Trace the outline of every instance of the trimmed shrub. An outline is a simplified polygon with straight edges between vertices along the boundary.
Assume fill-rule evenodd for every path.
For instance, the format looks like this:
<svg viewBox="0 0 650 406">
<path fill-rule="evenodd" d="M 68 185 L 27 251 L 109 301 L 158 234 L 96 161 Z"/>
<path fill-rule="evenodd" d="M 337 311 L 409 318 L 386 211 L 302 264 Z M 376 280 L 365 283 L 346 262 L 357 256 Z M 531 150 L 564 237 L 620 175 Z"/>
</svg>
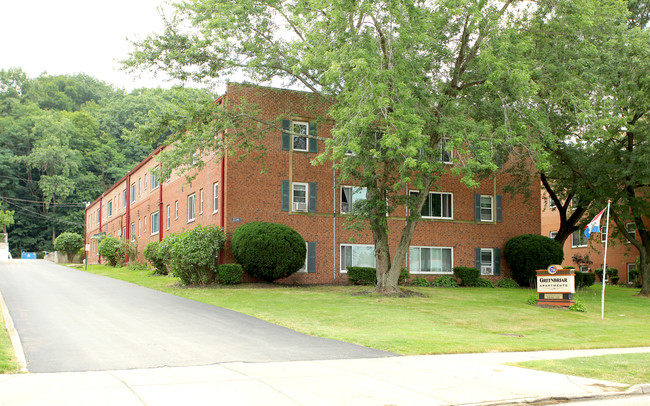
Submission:
<svg viewBox="0 0 650 406">
<path fill-rule="evenodd" d="M 226 239 L 224 231 L 220 228 L 216 226 L 198 226 L 193 229 L 184 232 L 176 236 L 173 244 L 170 248 L 171 258 L 171 265 L 174 271 L 175 276 L 179 277 L 183 285 L 205 285 L 214 281 L 218 262 L 218 255 Z"/>
<path fill-rule="evenodd" d="M 156 269 L 158 269 L 161 274 L 167 275 L 173 273 L 173 269 L 171 266 L 171 248 L 174 244 L 179 234 L 169 234 L 163 238 L 158 247 L 157 256 L 157 260 Z M 161 265 L 159 269 L 157 265 Z"/>
<path fill-rule="evenodd" d="M 457 281 L 454 277 L 447 275 L 438 278 L 434 280 L 431 284 L 431 286 L 438 287 L 458 287 L 459 285 Z"/>
<path fill-rule="evenodd" d="M 231 242 L 231 250 L 237 262 L 242 265 L 246 272 L 250 275 L 268 282 L 287 277 L 298 271 L 305 264 L 306 248 L 306 243 L 300 234 L 286 225 L 264 222 L 252 222 L 241 225 L 234 231 Z"/>
<path fill-rule="evenodd" d="M 144 258 L 151 263 L 154 268 L 154 274 L 165 275 L 169 274 L 166 266 L 167 260 L 160 255 L 160 249 L 161 243 L 157 241 L 152 241 L 144 248 L 143 253 Z"/>
<path fill-rule="evenodd" d="M 413 286 L 425 287 L 429 287 L 430 285 L 427 279 L 419 277 L 416 277 L 409 283 Z"/>
<path fill-rule="evenodd" d="M 595 283 L 596 278 L 596 274 L 588 273 L 577 272 L 576 271 L 574 281 L 575 279 L 575 288 L 578 289 L 585 288 L 591 286 Z"/>
<path fill-rule="evenodd" d="M 108 264 L 114 267 L 119 263 L 120 265 L 124 263 L 125 253 L 124 244 L 121 240 L 113 236 L 109 236 L 102 239 L 98 245 L 98 249 L 99 255 L 106 259 L 110 263 Z"/>
<path fill-rule="evenodd" d="M 359 285 L 376 285 L 377 281 L 376 273 L 376 269 L 371 267 L 348 267 L 347 272 L 348 277 L 348 281 L 354 284 Z"/>
<path fill-rule="evenodd" d="M 228 264 L 222 264 L 217 267 L 217 273 L 216 278 L 217 282 L 224 284 L 237 284 L 241 283 L 243 275 L 243 269 L 241 265 L 234 263 Z"/>
<path fill-rule="evenodd" d="M 480 277 L 480 270 L 476 268 L 472 267 L 454 267 L 453 270 L 454 274 L 457 278 L 461 280 L 460 285 L 468 287 L 477 286 L 478 281 Z"/>
<path fill-rule="evenodd" d="M 84 237 L 79 234 L 70 232 L 64 232 L 57 237 L 54 242 L 54 250 L 62 252 L 67 255 L 68 262 L 72 262 L 75 254 L 77 254 L 80 250 L 84 248 Z"/>
<path fill-rule="evenodd" d="M 544 269 L 553 264 L 560 264 L 564 258 L 563 247 L 559 242 L 542 235 L 529 234 L 514 237 L 506 242 L 503 253 L 504 257 L 510 266 L 513 278 L 520 286 L 532 286 L 536 284 L 536 270 L 540 269 Z"/>
<path fill-rule="evenodd" d="M 403 285 L 407 283 L 407 282 L 410 278 L 410 274 L 408 268 L 404 267 L 402 267 L 400 271 L 400 275 L 399 277 L 398 284 Z"/>
<path fill-rule="evenodd" d="M 618 281 L 618 269 L 613 267 L 607 267 L 606 271 L 606 276 L 611 283 L 615 284 L 616 283 L 611 280 L 615 277 L 616 277 L 616 281 Z M 603 270 L 602 268 L 598 268 L 594 270 L 594 274 L 597 276 L 598 280 L 602 282 L 602 276 Z"/>
<path fill-rule="evenodd" d="M 495 286 L 493 282 L 489 279 L 485 278 L 479 278 L 476 285 L 477 287 L 494 288 L 495 288 Z"/>
<path fill-rule="evenodd" d="M 510 289 L 514 288 L 518 288 L 520 287 L 515 280 L 514 280 L 510 278 L 506 277 L 501 279 L 496 283 L 496 287 L 501 288 L 510 288 Z"/>
</svg>

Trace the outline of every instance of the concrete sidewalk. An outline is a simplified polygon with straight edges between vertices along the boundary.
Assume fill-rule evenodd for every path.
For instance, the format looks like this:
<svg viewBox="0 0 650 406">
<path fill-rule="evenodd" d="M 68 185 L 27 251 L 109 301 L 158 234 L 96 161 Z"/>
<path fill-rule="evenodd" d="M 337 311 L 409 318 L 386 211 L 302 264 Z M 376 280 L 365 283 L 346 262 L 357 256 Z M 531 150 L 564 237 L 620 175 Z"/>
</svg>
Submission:
<svg viewBox="0 0 650 406">
<path fill-rule="evenodd" d="M 610 396 L 625 390 L 627 385 L 518 368 L 502 364 L 508 362 L 625 353 L 650 352 L 650 346 L 644 348 L 446 355 L 413 356 L 367 359 L 254 363 L 235 362 L 204 366 L 93 372 L 0 375 L 0 405 L 177 405 L 437 405 L 450 405 L 516 401 L 558 397 L 578 398 L 588 396 Z"/>
</svg>

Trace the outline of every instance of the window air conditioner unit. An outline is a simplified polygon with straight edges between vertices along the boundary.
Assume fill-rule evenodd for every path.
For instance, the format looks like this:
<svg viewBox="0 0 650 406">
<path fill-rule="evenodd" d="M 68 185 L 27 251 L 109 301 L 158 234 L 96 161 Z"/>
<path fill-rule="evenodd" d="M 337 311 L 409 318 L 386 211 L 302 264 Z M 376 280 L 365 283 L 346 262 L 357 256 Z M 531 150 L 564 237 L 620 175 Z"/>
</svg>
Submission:
<svg viewBox="0 0 650 406">
<path fill-rule="evenodd" d="M 492 267 L 490 266 L 482 266 L 481 269 L 481 274 L 484 275 L 491 275 L 492 273 Z"/>
<path fill-rule="evenodd" d="M 296 212 L 307 212 L 307 203 L 303 203 L 295 202 L 293 204 L 293 211 Z"/>
</svg>

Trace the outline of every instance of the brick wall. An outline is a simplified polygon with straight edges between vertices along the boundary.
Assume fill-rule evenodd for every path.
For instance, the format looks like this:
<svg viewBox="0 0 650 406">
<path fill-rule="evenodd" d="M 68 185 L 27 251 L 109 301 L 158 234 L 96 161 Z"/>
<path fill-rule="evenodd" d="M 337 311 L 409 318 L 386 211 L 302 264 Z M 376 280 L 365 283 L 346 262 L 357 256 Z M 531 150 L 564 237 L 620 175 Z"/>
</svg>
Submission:
<svg viewBox="0 0 650 406">
<path fill-rule="evenodd" d="M 278 127 L 267 131 L 258 142 L 266 151 L 263 159 L 255 160 L 250 157 L 240 160 L 238 156 L 228 156 L 222 161 L 205 156 L 206 166 L 190 184 L 182 177 L 174 176 L 162 185 L 162 226 L 160 233 L 152 236 L 148 219 L 146 233 L 136 224 L 159 209 L 160 191 L 143 190 L 131 206 L 131 224 L 135 221 L 140 253 L 149 241 L 202 224 L 215 224 L 223 227 L 229 237 L 239 225 L 254 221 L 266 221 L 286 224 L 300 233 L 307 242 L 316 243 L 316 273 L 296 273 L 282 282 L 289 283 L 344 283 L 347 279 L 345 272 L 341 272 L 341 244 L 367 244 L 373 243 L 370 231 L 360 233 L 345 229 L 346 214 L 341 214 L 341 186 L 336 183 L 336 176 L 330 164 L 315 166 L 310 162 L 325 148 L 323 141 L 317 141 L 317 152 L 299 151 L 282 149 L 282 119 L 315 124 L 319 136 L 331 137 L 332 122 L 324 119 L 328 105 L 314 94 L 247 85 L 231 84 L 228 88 L 226 102 L 229 107 L 244 102 L 256 107 L 262 120 L 276 121 Z M 475 248 L 502 248 L 506 241 L 515 235 L 540 232 L 540 209 L 539 186 L 531 182 L 532 199 L 524 203 L 521 197 L 511 197 L 501 191 L 508 179 L 503 174 L 484 181 L 478 189 L 469 190 L 449 173 L 438 181 L 440 191 L 453 194 L 453 218 L 449 220 L 436 220 L 424 219 L 418 224 L 412 242 L 413 246 L 453 248 L 453 266 L 474 266 Z M 311 203 L 309 212 L 295 212 L 291 204 L 288 211 L 282 211 L 282 183 L 290 187 L 294 184 L 303 182 L 308 190 L 316 190 L 315 207 Z M 475 195 L 477 194 L 502 197 L 502 222 L 475 222 Z M 391 250 L 395 251 L 407 214 L 405 207 L 398 207 L 389 218 Z M 130 174 L 131 183 L 143 184 L 147 171 L 157 163 L 151 156 Z M 196 215 L 194 221 L 188 220 L 188 198 L 192 194 L 196 200 Z M 117 227 L 114 218 L 102 224 L 102 230 L 110 234 Z M 214 183 L 219 183 L 219 207 L 214 210 Z M 510 275 L 507 263 L 501 260 L 501 277 Z M 232 255 L 226 250 L 221 261 L 234 262 Z M 98 230 L 89 222 L 87 234 L 91 235 Z M 204 197 L 203 213 L 199 208 L 201 189 Z M 99 199 L 87 209 L 88 216 L 99 203 Z M 114 194 L 106 192 L 102 205 Z M 114 187 L 116 193 L 124 189 L 121 183 Z M 434 279 L 439 274 L 416 275 Z M 170 210 L 171 217 L 167 228 L 167 206 Z M 176 219 L 176 205 L 178 201 L 178 215 Z"/>
</svg>

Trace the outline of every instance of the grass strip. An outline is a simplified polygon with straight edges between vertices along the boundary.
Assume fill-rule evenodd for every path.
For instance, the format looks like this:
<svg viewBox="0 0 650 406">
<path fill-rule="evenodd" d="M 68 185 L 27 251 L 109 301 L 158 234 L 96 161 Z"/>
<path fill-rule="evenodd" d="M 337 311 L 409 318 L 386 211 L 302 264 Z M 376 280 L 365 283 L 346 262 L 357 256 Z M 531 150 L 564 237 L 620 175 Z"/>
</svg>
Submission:
<svg viewBox="0 0 650 406">
<path fill-rule="evenodd" d="M 636 354 L 623 354 L 581 357 L 553 360 L 530 361 L 508 364 L 516 366 L 537 370 L 603 380 L 631 385 L 647 383 L 650 383 L 650 353 L 638 353 Z"/>
</svg>

